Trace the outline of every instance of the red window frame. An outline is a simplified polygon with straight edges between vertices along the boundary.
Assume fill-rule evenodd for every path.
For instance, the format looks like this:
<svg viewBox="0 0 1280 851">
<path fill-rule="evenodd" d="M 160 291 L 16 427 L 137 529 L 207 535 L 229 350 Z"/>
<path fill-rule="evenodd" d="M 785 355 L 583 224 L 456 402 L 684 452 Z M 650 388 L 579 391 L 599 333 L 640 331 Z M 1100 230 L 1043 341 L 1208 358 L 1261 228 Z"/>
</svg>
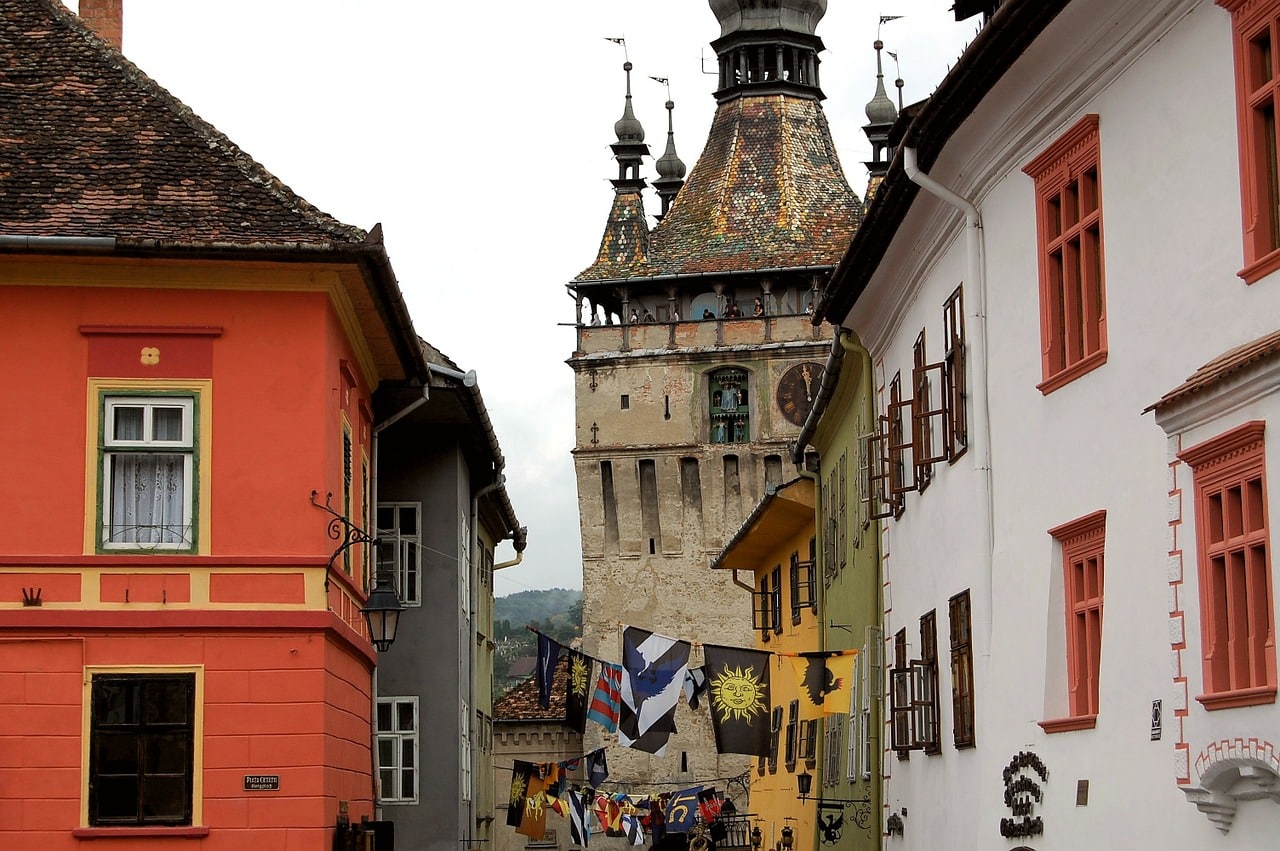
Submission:
<svg viewBox="0 0 1280 851">
<path fill-rule="evenodd" d="M 1104 559 L 1106 511 L 1097 511 L 1050 530 L 1049 534 L 1061 544 L 1066 626 L 1066 659 L 1069 717 L 1041 722 L 1042 728 L 1051 733 L 1094 728 L 1099 710 L 1100 649 L 1102 634 L 1105 564 Z"/>
<path fill-rule="evenodd" d="M 1277 662 L 1275 638 L 1275 611 L 1271 570 L 1265 475 L 1265 422 L 1254 420 L 1179 453 L 1178 457 L 1192 467 L 1194 477 L 1203 692 L 1196 699 L 1208 710 L 1275 702 L 1277 693 Z"/>
<path fill-rule="evenodd" d="M 1276 55 L 1280 45 L 1280 0 L 1217 0 L 1218 5 L 1232 13 L 1244 250 L 1244 268 L 1237 273 L 1249 285 L 1280 268 L 1280 153 L 1277 149 L 1277 117 L 1280 113 L 1280 58 Z"/>
<path fill-rule="evenodd" d="M 1040 319 L 1042 343 L 1042 382 L 1036 386 L 1046 395 L 1104 364 L 1107 357 L 1107 345 L 1098 115 L 1090 114 L 1082 119 L 1023 169 L 1035 182 L 1040 289 Z"/>
</svg>

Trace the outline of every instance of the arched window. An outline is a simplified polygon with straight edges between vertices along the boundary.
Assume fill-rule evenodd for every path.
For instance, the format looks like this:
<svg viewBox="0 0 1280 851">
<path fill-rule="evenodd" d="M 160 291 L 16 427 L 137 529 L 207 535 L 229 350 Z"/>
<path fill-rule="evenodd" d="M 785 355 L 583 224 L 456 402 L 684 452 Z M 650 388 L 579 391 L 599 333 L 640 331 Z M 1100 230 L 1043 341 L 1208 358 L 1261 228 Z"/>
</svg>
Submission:
<svg viewBox="0 0 1280 851">
<path fill-rule="evenodd" d="M 750 433 L 747 374 L 742 368 L 724 368 L 711 373 L 709 380 L 709 413 L 709 442 L 714 444 L 745 443 L 750 440 Z"/>
</svg>

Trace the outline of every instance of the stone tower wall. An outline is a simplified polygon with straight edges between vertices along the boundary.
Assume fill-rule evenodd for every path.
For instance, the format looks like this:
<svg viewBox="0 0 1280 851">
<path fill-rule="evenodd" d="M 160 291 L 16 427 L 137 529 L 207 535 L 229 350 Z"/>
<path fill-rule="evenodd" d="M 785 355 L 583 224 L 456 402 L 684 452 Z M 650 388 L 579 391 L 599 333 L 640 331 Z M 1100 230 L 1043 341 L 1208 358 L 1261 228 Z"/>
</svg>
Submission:
<svg viewBox="0 0 1280 851">
<path fill-rule="evenodd" d="M 603 660 L 620 661 L 622 626 L 635 626 L 695 643 L 691 664 L 702 664 L 702 642 L 752 647 L 751 596 L 727 571 L 712 571 L 708 566 L 765 494 L 767 476 L 779 483 L 796 477 L 787 446 L 800 430 L 781 416 L 775 402 L 776 383 L 785 370 L 800 361 L 824 362 L 830 343 L 801 316 L 746 320 L 580 328 L 579 353 L 574 357 L 577 430 L 575 457 L 583 548 L 584 592 L 584 651 Z M 735 777 L 749 769 L 751 758 L 717 754 L 706 704 L 694 711 L 683 705 L 677 710 L 676 729 L 663 758 L 616 746 L 609 749 L 611 783 L 633 781 L 637 793 L 698 781 Z M 708 375 L 728 365 L 747 372 L 750 442 L 710 444 Z M 688 340 L 694 344 L 620 350 L 624 335 L 635 340 Z M 585 749 L 616 744 L 616 737 L 588 724 Z"/>
</svg>

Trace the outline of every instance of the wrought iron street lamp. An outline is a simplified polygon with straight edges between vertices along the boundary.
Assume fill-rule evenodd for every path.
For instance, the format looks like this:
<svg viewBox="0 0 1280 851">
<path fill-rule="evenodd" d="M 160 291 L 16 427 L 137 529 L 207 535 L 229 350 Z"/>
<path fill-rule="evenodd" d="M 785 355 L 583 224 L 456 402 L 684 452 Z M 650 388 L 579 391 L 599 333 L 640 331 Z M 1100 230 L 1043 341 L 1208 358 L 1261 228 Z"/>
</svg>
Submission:
<svg viewBox="0 0 1280 851">
<path fill-rule="evenodd" d="M 370 593 L 362 610 L 372 643 L 378 652 L 386 652 L 395 640 L 400 613 L 405 609 L 397 595 L 388 571 L 379 570 L 376 577 L 375 586 Z"/>
</svg>

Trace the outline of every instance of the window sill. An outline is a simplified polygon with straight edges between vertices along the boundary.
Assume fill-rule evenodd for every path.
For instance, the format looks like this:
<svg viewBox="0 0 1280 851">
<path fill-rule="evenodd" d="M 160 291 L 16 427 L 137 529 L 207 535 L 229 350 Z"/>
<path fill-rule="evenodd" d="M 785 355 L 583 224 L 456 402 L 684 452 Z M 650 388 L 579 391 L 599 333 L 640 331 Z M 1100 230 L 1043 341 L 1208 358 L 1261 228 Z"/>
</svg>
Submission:
<svg viewBox="0 0 1280 851">
<path fill-rule="evenodd" d="M 128 827 L 85 827 L 73 829 L 72 834 L 74 838 L 87 840 L 127 838 L 153 838 L 157 839 L 170 838 L 201 839 L 210 835 L 210 829 L 206 826 L 149 827 L 139 826 Z"/>
<path fill-rule="evenodd" d="M 1197 696 L 1195 699 L 1202 704 L 1207 711 L 1211 711 L 1255 705 L 1272 704 L 1276 702 L 1277 689 L 1275 685 L 1255 688 L 1231 690 Z"/>
<path fill-rule="evenodd" d="M 1102 349 L 1044 379 L 1037 387 L 1044 396 L 1070 383 L 1087 373 L 1103 365 L 1107 360 L 1107 349 Z"/>
<path fill-rule="evenodd" d="M 1245 266 L 1237 274 L 1245 283 L 1251 285 L 1280 268 L 1280 248 L 1270 252 Z"/>
<path fill-rule="evenodd" d="M 1062 718 L 1044 720 L 1036 723 L 1047 733 L 1051 734 L 1096 728 L 1097 714 L 1088 714 L 1090 715 L 1073 716 Z"/>
</svg>

